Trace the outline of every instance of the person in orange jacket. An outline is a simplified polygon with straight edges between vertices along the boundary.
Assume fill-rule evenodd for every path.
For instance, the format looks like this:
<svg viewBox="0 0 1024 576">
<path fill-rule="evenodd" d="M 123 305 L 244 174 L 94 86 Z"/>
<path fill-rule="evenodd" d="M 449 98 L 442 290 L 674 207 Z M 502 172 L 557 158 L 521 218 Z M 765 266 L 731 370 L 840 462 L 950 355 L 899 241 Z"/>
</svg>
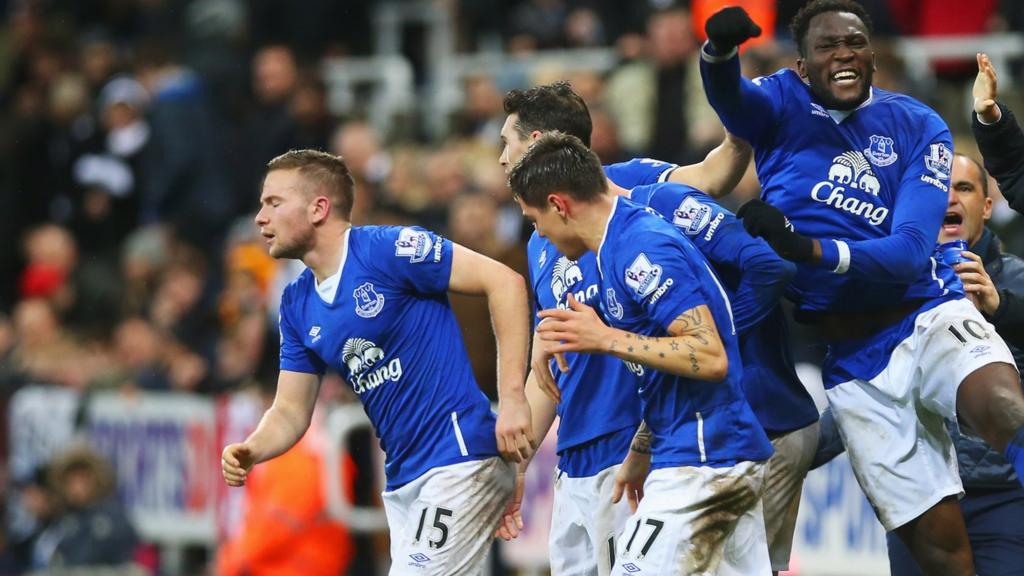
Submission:
<svg viewBox="0 0 1024 576">
<path fill-rule="evenodd" d="M 320 447 L 326 439 L 315 423 L 297 445 L 284 454 L 254 469 L 246 480 L 243 525 L 237 536 L 221 545 L 216 564 L 216 575 L 223 576 L 342 576 L 354 557 L 354 546 L 346 527 L 329 517 L 323 484 L 324 451 Z M 342 478 L 350 497 L 356 470 L 351 458 L 343 460 Z"/>
</svg>

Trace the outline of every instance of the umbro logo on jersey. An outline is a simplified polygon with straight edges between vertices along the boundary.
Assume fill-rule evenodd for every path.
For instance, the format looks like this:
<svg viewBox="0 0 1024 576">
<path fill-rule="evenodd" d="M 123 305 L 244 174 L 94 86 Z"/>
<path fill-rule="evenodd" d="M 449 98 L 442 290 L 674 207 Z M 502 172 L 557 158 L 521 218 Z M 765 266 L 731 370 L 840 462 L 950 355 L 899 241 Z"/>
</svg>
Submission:
<svg viewBox="0 0 1024 576">
<path fill-rule="evenodd" d="M 810 103 L 811 107 L 811 114 L 813 115 L 831 119 L 830 115 L 827 112 L 821 105 L 812 102 Z"/>
<path fill-rule="evenodd" d="M 309 335 L 312 339 L 312 343 L 316 343 L 321 337 L 320 334 L 321 330 L 321 326 L 314 326 L 309 330 Z"/>
</svg>

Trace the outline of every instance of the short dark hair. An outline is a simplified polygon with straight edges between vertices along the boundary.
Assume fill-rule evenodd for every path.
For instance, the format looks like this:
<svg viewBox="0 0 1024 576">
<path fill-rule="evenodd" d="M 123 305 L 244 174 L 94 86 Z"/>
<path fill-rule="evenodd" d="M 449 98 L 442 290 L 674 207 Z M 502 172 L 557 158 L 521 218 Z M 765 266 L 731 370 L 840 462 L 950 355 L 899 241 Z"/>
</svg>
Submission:
<svg viewBox="0 0 1024 576">
<path fill-rule="evenodd" d="M 564 192 L 576 200 L 589 202 L 606 193 L 608 189 L 607 182 L 601 163 L 597 156 L 576 137 L 556 131 L 545 133 L 533 143 L 512 169 L 509 176 L 509 184 L 514 195 L 520 198 L 526 205 L 536 208 L 545 208 L 547 196 L 554 192 Z"/>
<path fill-rule="evenodd" d="M 834 12 L 846 12 L 851 13 L 858 17 L 870 34 L 873 29 L 872 19 L 862 5 L 852 0 L 812 0 L 798 11 L 790 23 L 790 30 L 793 38 L 797 45 L 798 52 L 803 56 L 805 55 L 804 44 L 809 29 L 810 21 L 819 14 Z"/>
<path fill-rule="evenodd" d="M 343 158 L 319 150 L 304 149 L 289 151 L 274 158 L 267 165 L 267 173 L 277 170 L 296 170 L 313 185 L 319 188 L 318 192 L 329 198 L 335 211 L 346 220 L 350 220 L 354 199 L 354 180 L 348 167 Z"/>
<path fill-rule="evenodd" d="M 989 183 L 988 172 L 978 160 L 962 153 L 956 152 L 953 157 L 962 157 L 969 161 L 977 167 L 981 184 L 981 188 L 985 198 L 989 197 Z"/>
<path fill-rule="evenodd" d="M 592 127 L 591 117 L 586 103 L 572 88 L 568 81 L 558 81 L 553 83 L 534 87 L 526 90 L 512 90 L 506 94 L 503 103 L 505 114 L 517 114 L 516 130 L 525 138 L 534 130 L 544 132 L 556 130 L 577 137 L 586 147 L 590 146 Z"/>
</svg>

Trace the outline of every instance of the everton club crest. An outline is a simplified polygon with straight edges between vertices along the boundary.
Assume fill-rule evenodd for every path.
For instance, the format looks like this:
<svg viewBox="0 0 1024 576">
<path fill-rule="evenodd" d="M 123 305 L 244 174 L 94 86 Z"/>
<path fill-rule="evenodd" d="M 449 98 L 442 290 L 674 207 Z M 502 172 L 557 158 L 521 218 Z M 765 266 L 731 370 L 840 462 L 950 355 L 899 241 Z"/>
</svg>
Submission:
<svg viewBox="0 0 1024 576">
<path fill-rule="evenodd" d="M 369 282 L 365 282 L 353 291 L 353 296 L 356 302 L 355 309 L 356 314 L 364 318 L 372 318 L 378 315 L 382 309 L 385 301 L 384 296 L 376 292 L 373 284 Z"/>
<path fill-rule="evenodd" d="M 898 156 L 894 149 L 894 142 L 892 138 L 876 135 L 870 136 L 870 143 L 869 147 L 863 150 L 863 154 L 876 166 L 881 167 L 889 166 L 897 160 Z"/>
</svg>

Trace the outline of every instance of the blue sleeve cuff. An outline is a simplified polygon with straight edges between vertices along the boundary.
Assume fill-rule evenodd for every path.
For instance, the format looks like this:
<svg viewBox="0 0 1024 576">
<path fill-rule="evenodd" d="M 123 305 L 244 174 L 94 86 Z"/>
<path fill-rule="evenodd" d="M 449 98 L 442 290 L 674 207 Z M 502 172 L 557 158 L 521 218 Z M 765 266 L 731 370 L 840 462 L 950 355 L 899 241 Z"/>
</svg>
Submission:
<svg viewBox="0 0 1024 576">
<path fill-rule="evenodd" d="M 844 274 L 849 270 L 850 264 L 850 252 L 848 244 L 840 240 L 824 239 L 820 239 L 819 243 L 821 247 L 822 257 L 819 265 L 837 274 Z"/>
<path fill-rule="evenodd" d="M 709 40 L 704 42 L 701 51 L 701 56 L 704 61 L 710 63 L 719 63 L 727 61 L 731 59 L 738 54 L 738 47 L 735 47 L 726 54 L 718 54 L 714 47 Z"/>
</svg>

